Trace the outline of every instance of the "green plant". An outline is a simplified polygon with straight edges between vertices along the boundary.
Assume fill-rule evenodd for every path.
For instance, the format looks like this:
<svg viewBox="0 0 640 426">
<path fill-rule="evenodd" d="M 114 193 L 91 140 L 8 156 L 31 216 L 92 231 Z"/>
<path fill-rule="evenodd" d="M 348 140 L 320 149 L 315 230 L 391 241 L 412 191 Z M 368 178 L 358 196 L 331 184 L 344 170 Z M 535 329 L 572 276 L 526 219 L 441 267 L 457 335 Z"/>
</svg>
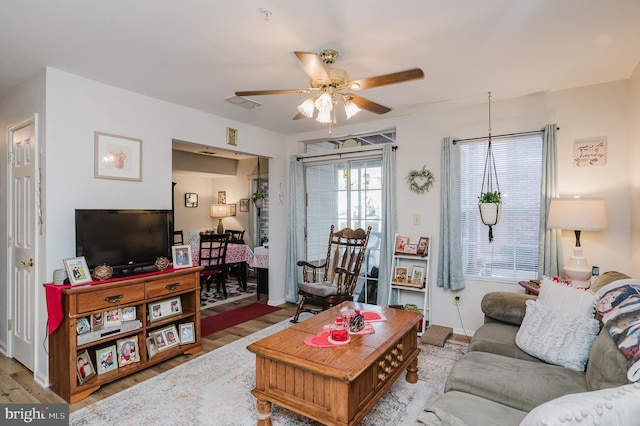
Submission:
<svg viewBox="0 0 640 426">
<path fill-rule="evenodd" d="M 256 200 L 262 199 L 265 199 L 266 197 L 267 196 L 263 193 L 259 192 L 254 192 L 252 195 L 252 200 L 255 204 Z"/>
<path fill-rule="evenodd" d="M 479 198 L 479 203 L 501 203 L 501 196 L 500 192 L 494 191 L 489 191 L 491 192 L 482 193 Z"/>
</svg>

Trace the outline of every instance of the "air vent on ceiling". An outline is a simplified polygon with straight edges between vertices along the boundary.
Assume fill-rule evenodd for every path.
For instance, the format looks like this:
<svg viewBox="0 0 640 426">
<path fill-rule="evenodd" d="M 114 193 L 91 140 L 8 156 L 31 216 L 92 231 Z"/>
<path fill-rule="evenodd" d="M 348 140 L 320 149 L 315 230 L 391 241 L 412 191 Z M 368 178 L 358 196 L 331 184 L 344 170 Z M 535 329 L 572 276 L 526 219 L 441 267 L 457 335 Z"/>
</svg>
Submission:
<svg viewBox="0 0 640 426">
<path fill-rule="evenodd" d="M 224 99 L 226 101 L 235 105 L 248 109 L 253 109 L 262 106 L 262 104 L 258 102 L 242 97 L 238 96 L 231 96 L 231 97 Z"/>
</svg>

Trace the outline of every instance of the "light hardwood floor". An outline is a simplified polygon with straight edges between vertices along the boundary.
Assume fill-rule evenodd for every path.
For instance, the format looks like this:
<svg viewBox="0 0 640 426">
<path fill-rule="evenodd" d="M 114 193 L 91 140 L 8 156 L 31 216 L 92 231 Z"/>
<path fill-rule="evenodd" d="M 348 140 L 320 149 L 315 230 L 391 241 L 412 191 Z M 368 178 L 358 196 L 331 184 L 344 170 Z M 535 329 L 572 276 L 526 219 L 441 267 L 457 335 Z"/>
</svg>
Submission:
<svg viewBox="0 0 640 426">
<path fill-rule="evenodd" d="M 191 359 L 201 356 L 211 351 L 272 325 L 293 317 L 297 305 L 289 303 L 279 306 L 283 309 L 240 324 L 202 338 L 202 345 L 203 349 L 200 353 L 192 355 L 181 355 L 139 372 L 103 386 L 87 398 L 70 406 L 70 412 L 83 408 L 120 391 L 160 374 Z M 33 373 L 16 361 L 0 355 L 0 403 L 64 403 L 65 401 L 48 388 L 43 388 L 33 380 Z M 205 317 L 257 302 L 255 296 L 217 306 L 202 311 L 200 316 Z M 451 339 L 464 341 L 469 340 L 462 336 L 453 335 Z M 259 302 L 266 303 L 266 298 L 263 294 Z"/>
</svg>

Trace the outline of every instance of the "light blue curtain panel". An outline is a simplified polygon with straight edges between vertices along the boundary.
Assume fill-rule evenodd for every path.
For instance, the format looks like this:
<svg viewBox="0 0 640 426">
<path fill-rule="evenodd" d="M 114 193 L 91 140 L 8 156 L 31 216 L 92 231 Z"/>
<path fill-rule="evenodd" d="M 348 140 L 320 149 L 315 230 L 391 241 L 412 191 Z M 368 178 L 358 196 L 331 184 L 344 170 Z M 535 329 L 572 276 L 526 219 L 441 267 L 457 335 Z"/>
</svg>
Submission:
<svg viewBox="0 0 640 426">
<path fill-rule="evenodd" d="M 396 153 L 394 147 L 389 144 L 384 144 L 382 152 L 382 214 L 381 233 L 380 260 L 377 302 L 379 306 L 388 306 L 389 284 L 391 281 L 391 267 L 394 250 L 395 238 L 395 234 L 397 231 L 396 164 Z"/>
<path fill-rule="evenodd" d="M 290 159 L 290 173 L 289 177 L 290 189 L 289 217 L 290 221 L 288 232 L 286 260 L 285 283 L 285 301 L 293 303 L 298 303 L 298 289 L 297 285 L 302 279 L 300 268 L 296 264 L 298 260 L 304 258 L 304 185 L 303 166 L 302 161 L 298 161 L 295 155 Z"/>
</svg>

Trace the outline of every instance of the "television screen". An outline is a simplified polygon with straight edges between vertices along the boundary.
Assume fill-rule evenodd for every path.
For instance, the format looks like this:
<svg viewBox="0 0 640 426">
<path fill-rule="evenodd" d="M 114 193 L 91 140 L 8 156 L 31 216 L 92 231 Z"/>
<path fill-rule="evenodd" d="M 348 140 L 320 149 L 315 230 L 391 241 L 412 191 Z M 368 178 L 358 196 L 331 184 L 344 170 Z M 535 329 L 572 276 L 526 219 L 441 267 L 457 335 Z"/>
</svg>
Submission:
<svg viewBox="0 0 640 426">
<path fill-rule="evenodd" d="M 103 264 L 113 267 L 115 276 L 141 273 L 154 268 L 144 268 L 153 265 L 158 256 L 171 258 L 171 252 L 173 225 L 173 214 L 171 210 L 83 210 L 77 209 L 76 214 L 76 256 L 84 256 L 90 269 Z"/>
</svg>

